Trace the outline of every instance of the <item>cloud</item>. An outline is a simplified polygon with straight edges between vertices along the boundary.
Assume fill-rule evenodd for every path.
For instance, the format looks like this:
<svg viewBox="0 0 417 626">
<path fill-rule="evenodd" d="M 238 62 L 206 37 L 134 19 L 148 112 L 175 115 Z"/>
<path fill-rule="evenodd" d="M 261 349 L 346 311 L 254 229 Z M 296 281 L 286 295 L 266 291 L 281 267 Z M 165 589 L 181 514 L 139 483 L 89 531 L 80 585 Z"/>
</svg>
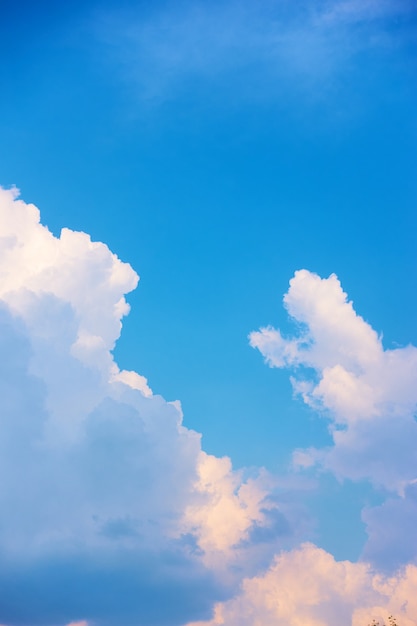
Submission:
<svg viewBox="0 0 417 626">
<path fill-rule="evenodd" d="M 352 563 L 348 561 L 337 561 L 329 553 L 310 544 L 305 544 L 298 549 L 277 556 L 265 574 L 243 580 L 240 593 L 232 599 L 216 605 L 213 619 L 203 622 L 193 622 L 187 626 L 252 626 L 256 624 L 264 626 L 328 626 L 332 624 L 351 624 L 355 626 L 363 626 L 375 619 L 383 623 L 392 613 L 402 626 L 416 626 L 417 602 L 414 590 L 417 583 L 417 567 L 411 565 L 390 577 L 384 577 L 374 571 L 366 563 Z"/>
<path fill-rule="evenodd" d="M 294 337 L 288 339 L 272 327 L 251 334 L 251 344 L 259 349 L 272 367 L 292 367 L 294 390 L 328 419 L 334 445 L 328 448 L 297 451 L 294 458 L 306 466 L 325 468 L 344 478 L 367 478 L 389 494 L 380 506 L 362 511 L 370 536 L 363 555 L 377 566 L 409 564 L 388 577 L 377 573 L 368 563 L 337 562 L 331 555 L 309 543 L 295 549 L 311 530 L 311 523 L 300 501 L 307 482 L 298 474 L 279 478 L 262 469 L 234 470 L 229 457 L 219 458 L 202 451 L 200 435 L 183 426 L 181 405 L 154 394 L 143 375 L 120 369 L 111 355 L 129 308 L 124 295 L 136 287 L 139 278 L 129 265 L 121 262 L 104 244 L 94 242 L 85 234 L 64 229 L 56 238 L 40 222 L 39 209 L 18 199 L 17 191 L 0 189 L 0 399 L 0 622 L 12 626 L 133 626 L 228 625 L 321 626 L 353 615 L 353 626 L 360 626 L 373 616 L 385 619 L 391 610 L 405 626 L 415 626 L 416 607 L 410 590 L 416 585 L 415 548 L 405 540 L 412 535 L 417 518 L 415 468 L 416 349 L 411 346 L 385 351 L 380 337 L 354 310 L 335 275 L 325 280 L 305 270 L 296 273 L 284 301 L 298 328 Z M 398 455 L 386 455 L 387 444 L 398 446 Z"/>
<path fill-rule="evenodd" d="M 203 498 L 197 501 L 186 510 L 186 520 L 192 530 L 193 528 L 199 537 L 199 544 L 208 554 L 217 553 L 224 559 L 224 552 L 248 538 L 250 530 L 255 523 L 263 522 L 264 517 L 263 505 L 268 507 L 267 499 L 272 486 L 268 476 L 264 476 L 264 485 L 258 477 L 254 480 L 249 478 L 243 485 L 238 472 L 233 473 L 230 459 L 226 458 L 220 459 L 202 452 L 198 469 L 198 478 L 197 487 Z"/>
<path fill-rule="evenodd" d="M 185 2 L 156 8 L 145 14 L 131 10 L 104 11 L 97 17 L 94 28 L 96 37 L 104 44 L 105 57 L 141 96 L 154 102 L 176 97 L 185 90 L 198 91 L 204 84 L 209 87 L 213 99 L 213 88 L 221 82 L 223 95 L 229 92 L 228 85 L 242 96 L 250 99 L 281 98 L 284 90 L 287 99 L 289 92 L 314 93 L 317 98 L 326 84 L 326 98 L 333 81 L 351 71 L 350 63 L 359 54 L 370 49 L 387 50 L 393 41 L 390 29 L 392 19 L 406 18 L 414 11 L 408 0 L 397 2 L 393 0 L 360 2 L 353 0 L 333 2 L 303 2 L 295 4 L 280 0 L 260 5 L 252 1 L 238 2 L 232 1 L 219 3 Z"/>
<path fill-rule="evenodd" d="M 136 287 L 139 278 L 129 265 L 120 261 L 104 244 L 92 242 L 88 235 L 64 229 L 57 239 L 40 222 L 39 209 L 18 199 L 17 191 L 0 189 L 0 343 L 3 357 L 0 362 L 1 421 L 0 426 L 0 620 L 10 626 L 61 624 L 85 620 L 98 625 L 179 624 L 208 614 L 214 598 L 222 598 L 234 588 L 241 573 L 222 575 L 229 562 L 247 572 L 253 571 L 248 542 L 252 529 L 268 525 L 271 514 L 278 504 L 271 498 L 272 480 L 264 471 L 235 472 L 228 458 L 220 459 L 202 452 L 200 434 L 183 427 L 181 405 L 153 394 L 144 377 L 134 372 L 120 371 L 111 354 L 121 330 L 121 320 L 129 309 L 124 295 Z"/>
<path fill-rule="evenodd" d="M 413 540 L 417 523 L 417 482 L 415 481 L 404 489 L 404 493 L 400 496 L 388 497 L 380 506 L 365 508 L 362 514 L 362 518 L 366 525 L 369 538 L 363 552 L 363 558 L 370 559 L 382 569 L 386 569 L 387 563 L 398 567 L 402 564 L 409 562 L 417 563 L 417 543 Z"/>
<path fill-rule="evenodd" d="M 343 0 L 335 3 L 328 3 L 326 8 L 321 15 L 321 20 L 330 24 L 351 23 L 355 24 L 378 20 L 384 20 L 388 18 L 398 18 L 402 16 L 408 17 L 413 13 L 414 9 L 413 3 L 408 0 L 402 0 L 395 2 L 391 0 Z"/>
<path fill-rule="evenodd" d="M 382 506 L 363 512 L 370 538 L 363 555 L 382 566 L 393 567 L 417 558 L 415 546 L 403 529 L 414 525 L 416 518 L 415 486 L 417 474 L 417 423 L 415 417 L 417 402 L 417 348 L 411 345 L 391 350 L 384 349 L 381 338 L 364 319 L 357 314 L 335 275 L 325 279 L 304 269 L 295 273 L 283 302 L 297 329 L 295 336 L 286 339 L 279 330 L 269 327 L 250 334 L 250 344 L 261 352 L 270 367 L 291 368 L 295 374 L 291 379 L 295 393 L 300 395 L 306 403 L 327 419 L 334 445 L 322 449 L 312 448 L 294 451 L 294 466 L 311 470 L 318 466 L 334 473 L 340 479 L 367 480 L 390 496 Z"/>
<path fill-rule="evenodd" d="M 294 456 L 303 464 L 319 463 L 339 476 L 354 479 L 369 479 L 375 484 L 400 493 L 417 477 L 417 453 L 413 444 L 417 435 L 417 424 L 414 416 L 417 405 L 417 348 L 410 346 L 385 351 L 380 337 L 354 310 L 335 275 L 325 279 L 305 270 L 297 271 L 283 300 L 289 314 L 300 329 L 294 338 L 284 338 L 279 330 L 269 327 L 250 334 L 250 344 L 261 352 L 271 367 L 288 367 L 294 369 L 295 375 L 292 379 L 294 389 L 308 405 L 321 412 L 327 417 L 334 445 L 330 449 L 302 451 Z"/>
</svg>

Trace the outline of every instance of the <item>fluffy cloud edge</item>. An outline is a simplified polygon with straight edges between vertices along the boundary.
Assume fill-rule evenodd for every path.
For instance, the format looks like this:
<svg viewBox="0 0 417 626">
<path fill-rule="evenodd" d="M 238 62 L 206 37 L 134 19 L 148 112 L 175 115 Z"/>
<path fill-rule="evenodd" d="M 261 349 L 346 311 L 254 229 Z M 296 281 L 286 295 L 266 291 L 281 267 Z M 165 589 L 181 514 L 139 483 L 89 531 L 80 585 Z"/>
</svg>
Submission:
<svg viewBox="0 0 417 626">
<path fill-rule="evenodd" d="M 170 624 L 190 616 L 207 614 L 210 602 L 231 593 L 244 574 L 253 573 L 259 566 L 259 557 L 252 545 L 252 532 L 270 528 L 279 505 L 272 495 L 274 481 L 266 471 L 236 471 L 228 457 L 220 458 L 204 453 L 199 434 L 183 426 L 180 402 L 169 402 L 152 392 L 145 377 L 133 371 L 120 370 L 111 353 L 121 331 L 123 317 L 130 311 L 124 295 L 136 287 L 139 276 L 102 243 L 92 241 L 87 234 L 64 229 L 57 238 L 41 222 L 38 208 L 19 199 L 17 190 L 0 189 L 0 343 L 11 358 L 0 364 L 0 382 L 4 409 L 0 429 L 0 471 L 3 477 L 0 493 L 1 526 L 0 545 L 1 563 L 9 575 L 0 576 L 0 585 L 9 599 L 0 611 L 0 619 L 11 626 L 30 620 L 35 624 L 67 623 L 81 618 L 98 624 L 123 622 L 124 601 L 115 607 L 108 592 L 108 576 L 112 566 L 121 580 L 113 594 L 123 594 L 123 580 L 129 590 L 126 611 L 138 610 L 146 622 L 154 594 L 161 594 L 167 600 L 157 607 L 158 618 L 165 625 L 163 611 L 171 611 Z M 65 575 L 79 593 L 74 608 L 61 587 Z M 136 598 L 135 584 L 148 589 L 146 601 Z M 79 589 L 83 578 L 92 590 L 90 596 Z M 175 607 L 169 585 L 176 589 L 179 599 Z M 192 588 L 195 597 L 185 600 L 185 589 Z M 106 603 L 97 602 L 98 589 Z M 272 540 L 279 543 L 279 528 Z M 48 598 L 54 597 L 54 609 Z"/>
<path fill-rule="evenodd" d="M 417 406 L 417 348 L 411 345 L 394 349 L 384 349 L 381 338 L 370 325 L 356 312 L 335 275 L 323 278 L 307 270 L 298 270 L 290 282 L 290 287 L 284 298 L 284 304 L 297 329 L 295 337 L 284 337 L 279 330 L 269 327 L 251 333 L 249 337 L 250 345 L 259 350 L 270 367 L 289 368 L 294 372 L 291 378 L 294 391 L 306 403 L 328 420 L 334 446 L 321 450 L 312 449 L 295 451 L 294 462 L 308 468 L 318 464 L 336 474 L 340 479 L 369 480 L 378 486 L 401 494 L 417 478 L 417 453 L 412 443 L 417 435 L 417 424 L 414 417 Z M 387 454 L 394 445 L 397 455 Z"/>
<path fill-rule="evenodd" d="M 327 626 L 339 623 L 355 626 L 367 626 L 373 620 L 388 624 L 388 617 L 393 614 L 402 626 L 416 626 L 417 600 L 415 593 L 417 582 L 417 566 L 410 565 L 389 576 L 383 576 L 366 563 L 353 563 L 349 561 L 336 561 L 332 555 L 308 542 L 295 550 L 275 556 L 270 568 L 263 574 L 243 580 L 239 593 L 231 600 L 216 604 L 212 620 L 188 623 L 187 626 Z"/>
</svg>

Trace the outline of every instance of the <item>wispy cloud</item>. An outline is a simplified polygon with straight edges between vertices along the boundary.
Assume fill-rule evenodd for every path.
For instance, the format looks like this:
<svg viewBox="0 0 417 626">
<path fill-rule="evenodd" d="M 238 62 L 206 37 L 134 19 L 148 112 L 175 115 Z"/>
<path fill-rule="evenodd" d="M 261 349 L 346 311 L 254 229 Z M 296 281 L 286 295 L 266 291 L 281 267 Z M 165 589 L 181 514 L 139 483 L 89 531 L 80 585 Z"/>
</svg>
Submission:
<svg viewBox="0 0 417 626">
<path fill-rule="evenodd" d="M 395 1 L 391 0 L 344 0 L 327 4 L 320 17 L 321 21 L 337 25 L 344 23 L 357 23 L 405 17 L 411 16 L 415 10 L 413 2 L 406 0 Z"/>
<path fill-rule="evenodd" d="M 370 47 L 385 46 L 390 39 L 389 27 L 392 20 L 411 14 L 412 9 L 406 1 L 396 2 L 392 0 L 359 2 L 355 0 L 293 4 L 282 0 L 261 4 L 253 2 L 197 3 L 184 3 L 157 8 L 145 17 L 131 11 L 127 14 L 118 11 L 101 14 L 95 25 L 96 36 L 106 44 L 107 56 L 142 97 L 154 100 L 169 99 L 188 89 L 195 90 L 203 85 L 214 90 L 220 87 L 227 92 L 227 82 L 242 95 L 254 98 L 268 96 L 279 97 L 288 87 L 305 90 L 317 89 L 345 72 L 355 55 Z"/>
</svg>

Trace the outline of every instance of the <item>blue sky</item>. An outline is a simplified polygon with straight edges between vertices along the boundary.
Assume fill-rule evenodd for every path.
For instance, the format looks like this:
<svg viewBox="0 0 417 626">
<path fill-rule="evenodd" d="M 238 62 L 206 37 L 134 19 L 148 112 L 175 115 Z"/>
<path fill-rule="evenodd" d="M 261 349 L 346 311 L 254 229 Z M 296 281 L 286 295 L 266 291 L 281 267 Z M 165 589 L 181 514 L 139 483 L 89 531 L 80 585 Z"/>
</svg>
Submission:
<svg viewBox="0 0 417 626">
<path fill-rule="evenodd" d="M 249 345 L 249 333 L 270 325 L 281 330 L 286 341 L 309 327 L 308 341 L 327 343 L 302 316 L 289 314 L 281 301 L 296 270 L 304 269 L 325 279 L 335 273 L 355 310 L 376 332 L 386 350 L 417 344 L 415 231 L 416 225 L 416 12 L 412 2 L 384 0 L 291 3 L 284 0 L 247 2 L 75 2 L 66 7 L 53 3 L 3 3 L 1 10 L 0 117 L 0 184 L 6 188 L 16 184 L 24 201 L 39 206 L 42 221 L 58 238 L 63 227 L 88 233 L 94 241 L 103 242 L 141 276 L 138 288 L 126 297 L 132 308 L 113 353 L 120 370 L 133 370 L 146 377 L 153 392 L 169 401 L 181 400 L 185 426 L 202 434 L 202 449 L 218 458 L 226 455 L 250 477 L 263 467 L 279 482 L 272 497 L 285 499 L 292 539 L 264 550 L 247 571 L 241 565 L 242 577 L 259 575 L 272 555 L 310 540 L 337 558 L 355 561 L 362 555 L 385 570 L 400 564 L 368 540 L 376 506 L 383 506 L 389 520 L 391 482 L 367 469 L 353 477 L 334 458 L 300 471 L 293 468 L 294 450 L 333 447 L 333 426 L 344 412 L 323 400 L 320 407 L 296 394 L 289 378 L 299 372 L 317 382 L 323 372 L 322 360 L 308 359 L 302 351 L 284 366 L 268 367 L 262 359 L 278 348 L 268 344 L 260 353 Z M 216 568 L 192 562 L 212 579 L 202 603 L 208 613 L 202 617 L 193 607 L 181 614 L 182 624 L 209 617 L 210 607 L 237 592 L 241 580 L 226 584 Z M 59 625 L 82 619 L 100 624 L 166 624 L 160 616 L 137 618 L 110 610 L 107 617 L 90 613 L 71 615 L 57 604 L 57 613 L 47 622 Z M 0 618 L 6 625 L 46 623 L 40 602 L 38 616 L 18 617 L 12 604 Z M 95 581 L 85 553 L 69 570 L 85 569 Z M 161 533 L 160 554 L 172 551 L 166 528 Z M 25 317 L 13 299 L 3 297 L 14 315 Z M 122 558 L 115 568 L 122 582 L 132 564 L 123 569 Z M 47 561 L 42 571 L 47 579 L 54 567 Z M 402 455 L 401 438 L 395 440 L 395 454 Z M 407 554 L 401 562 L 415 563 L 416 555 Z"/>
</svg>

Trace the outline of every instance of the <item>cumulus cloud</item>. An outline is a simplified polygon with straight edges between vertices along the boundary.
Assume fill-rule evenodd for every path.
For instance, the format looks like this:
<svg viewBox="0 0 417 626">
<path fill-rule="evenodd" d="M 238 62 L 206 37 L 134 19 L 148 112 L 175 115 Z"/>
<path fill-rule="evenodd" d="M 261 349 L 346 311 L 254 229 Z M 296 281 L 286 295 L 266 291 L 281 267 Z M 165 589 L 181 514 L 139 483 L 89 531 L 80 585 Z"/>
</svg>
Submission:
<svg viewBox="0 0 417 626">
<path fill-rule="evenodd" d="M 0 341 L 3 357 L 0 362 L 1 421 L 0 426 L 0 587 L 1 591 L 0 620 L 10 626 L 88 623 L 108 625 L 179 624 L 194 616 L 208 615 L 213 598 L 223 596 L 232 578 L 221 588 L 217 573 L 219 560 L 210 555 L 222 553 L 222 567 L 233 558 L 235 545 L 242 556 L 252 527 L 260 527 L 276 504 L 269 502 L 267 473 L 254 473 L 249 477 L 234 471 L 229 461 L 204 454 L 199 434 L 183 427 L 181 405 L 153 394 L 144 377 L 132 371 L 120 371 L 111 354 L 121 330 L 121 320 L 129 309 L 124 295 L 136 287 L 139 278 L 129 265 L 120 261 L 104 244 L 92 242 L 88 235 L 64 229 L 57 239 L 40 222 L 39 209 L 18 199 L 17 191 L 0 189 Z"/>
<path fill-rule="evenodd" d="M 375 619 L 382 623 L 394 614 L 402 626 L 416 626 L 417 604 L 415 590 L 417 583 L 417 567 L 411 565 L 389 577 L 381 576 L 364 563 L 352 563 L 348 561 L 337 561 L 329 553 L 310 544 L 305 544 L 298 549 L 277 556 L 265 574 L 245 579 L 242 584 L 240 593 L 232 599 L 216 605 L 213 619 L 203 622 L 192 622 L 188 626 L 326 626 L 332 624 L 351 624 L 355 626 L 363 626 Z"/>
<path fill-rule="evenodd" d="M 416 567 L 411 564 L 389 577 L 376 573 L 367 563 L 336 562 L 330 554 L 310 544 L 294 549 L 308 532 L 308 521 L 293 492 L 304 488 L 296 475 L 278 479 L 262 469 L 234 471 L 229 458 L 218 458 L 201 450 L 201 435 L 184 427 L 180 403 L 154 394 L 145 377 L 133 371 L 120 370 L 111 354 L 129 308 L 124 295 L 136 287 L 139 276 L 101 243 L 92 242 L 88 235 L 64 229 L 56 238 L 40 222 L 39 209 L 20 200 L 16 191 L 0 189 L 0 399 L 0 621 L 9 626 L 99 626 L 252 625 L 321 626 L 352 617 L 352 626 L 360 626 L 372 617 L 383 619 L 392 611 L 404 626 L 415 626 L 416 608 L 411 590 L 417 581 Z M 401 564 L 417 557 L 415 547 L 406 544 L 407 527 L 411 534 L 417 519 L 415 429 L 417 350 L 411 346 L 385 351 L 380 337 L 354 310 L 335 275 L 325 280 L 304 270 L 296 273 L 283 300 L 298 329 L 294 337 L 288 339 L 273 327 L 252 333 L 250 340 L 272 367 L 289 367 L 294 370 L 293 387 L 307 403 L 326 415 L 334 445 L 326 449 L 297 451 L 293 457 L 298 465 L 324 467 L 345 478 L 366 478 L 390 492 L 384 503 L 362 512 L 370 537 L 363 555 L 373 562 Z M 398 455 L 386 455 L 387 444 L 398 446 Z"/>
<path fill-rule="evenodd" d="M 415 445 L 417 434 L 417 424 L 414 416 L 417 404 L 417 348 L 410 346 L 389 350 L 384 350 L 381 338 L 364 319 L 357 314 L 335 275 L 324 279 L 304 269 L 296 273 L 284 298 L 284 303 L 291 317 L 298 326 L 297 336 L 290 338 L 283 337 L 280 331 L 269 327 L 250 334 L 250 344 L 261 352 L 270 367 L 293 367 L 295 374 L 292 381 L 295 392 L 301 395 L 306 403 L 324 414 L 328 418 L 334 445 L 325 451 L 312 449 L 295 454 L 295 461 L 307 465 L 318 462 L 339 476 L 355 479 L 365 478 L 388 489 L 403 493 L 406 486 L 414 481 L 417 475 L 417 453 Z M 392 448 L 396 454 L 389 454 Z"/>
<path fill-rule="evenodd" d="M 410 542 L 404 529 L 414 527 L 416 519 L 415 487 L 417 474 L 417 423 L 415 417 L 417 402 L 417 348 L 411 345 L 390 350 L 384 349 L 381 338 L 364 319 L 357 314 L 335 274 L 325 280 L 305 269 L 295 273 L 283 302 L 298 331 L 294 337 L 284 337 L 280 331 L 270 327 L 251 333 L 250 344 L 261 352 L 270 367 L 291 368 L 294 374 L 291 380 L 296 394 L 327 419 L 334 444 L 323 449 L 312 448 L 294 451 L 294 466 L 301 468 L 322 467 L 332 472 L 340 479 L 367 480 L 390 495 L 386 502 L 379 507 L 368 509 L 362 514 L 370 537 L 364 552 L 365 556 L 381 566 L 393 567 L 417 558 L 415 542 Z"/>
</svg>

